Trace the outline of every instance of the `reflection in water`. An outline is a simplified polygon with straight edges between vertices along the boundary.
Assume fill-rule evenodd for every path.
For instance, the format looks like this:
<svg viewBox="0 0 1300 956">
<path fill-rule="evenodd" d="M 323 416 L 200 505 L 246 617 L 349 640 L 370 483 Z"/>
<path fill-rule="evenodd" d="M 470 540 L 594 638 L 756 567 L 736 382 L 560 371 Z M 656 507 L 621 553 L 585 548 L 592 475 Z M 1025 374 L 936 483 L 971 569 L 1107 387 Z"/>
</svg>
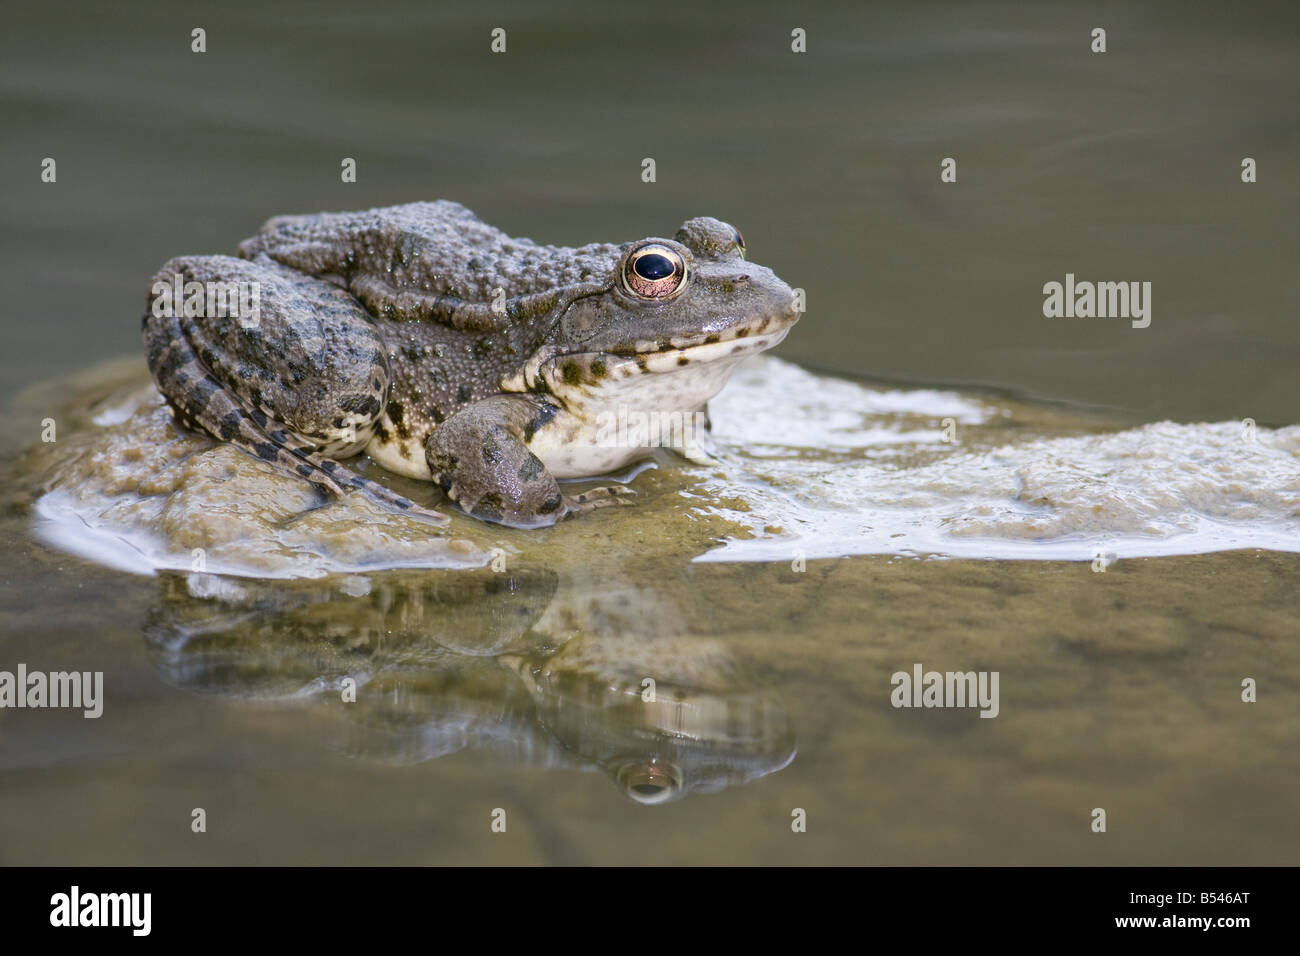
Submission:
<svg viewBox="0 0 1300 956">
<path fill-rule="evenodd" d="M 723 641 L 689 634 L 670 594 L 612 578 L 565 580 L 550 570 L 524 569 L 505 574 L 484 570 L 465 572 L 394 571 L 305 582 L 262 582 L 203 574 L 165 575 L 144 636 L 167 680 L 185 689 L 253 701 L 303 699 L 343 717 L 347 752 L 368 758 L 411 764 L 474 747 L 510 761 L 549 767 L 600 768 L 637 803 L 661 803 L 689 793 L 721 790 L 779 770 L 794 758 L 794 730 L 781 704 L 747 687 L 743 665 Z"/>
</svg>

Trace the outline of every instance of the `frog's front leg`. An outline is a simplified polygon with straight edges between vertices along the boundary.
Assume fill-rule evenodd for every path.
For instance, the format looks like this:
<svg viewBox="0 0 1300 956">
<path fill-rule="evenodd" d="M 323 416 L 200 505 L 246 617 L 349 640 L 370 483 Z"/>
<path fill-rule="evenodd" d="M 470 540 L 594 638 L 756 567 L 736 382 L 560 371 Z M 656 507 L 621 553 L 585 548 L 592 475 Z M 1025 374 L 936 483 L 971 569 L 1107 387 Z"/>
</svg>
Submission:
<svg viewBox="0 0 1300 956">
<path fill-rule="evenodd" d="M 544 401 L 525 396 L 499 395 L 468 405 L 439 424 L 427 440 L 425 450 L 430 471 L 445 493 L 466 511 L 478 518 L 515 527 L 529 528 L 552 525 L 562 517 L 608 505 L 625 503 L 621 496 L 633 493 L 622 486 L 595 489 L 575 496 L 563 495 L 554 476 L 527 446 L 534 433 L 554 416 L 555 408 Z"/>
</svg>

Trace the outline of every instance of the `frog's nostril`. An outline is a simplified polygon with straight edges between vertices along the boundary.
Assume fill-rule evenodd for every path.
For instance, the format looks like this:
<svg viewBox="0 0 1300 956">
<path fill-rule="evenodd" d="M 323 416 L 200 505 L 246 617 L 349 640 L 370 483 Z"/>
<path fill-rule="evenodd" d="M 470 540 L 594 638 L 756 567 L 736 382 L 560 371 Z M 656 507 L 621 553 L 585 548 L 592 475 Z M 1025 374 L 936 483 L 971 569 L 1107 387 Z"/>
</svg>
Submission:
<svg viewBox="0 0 1300 956">
<path fill-rule="evenodd" d="M 680 770 L 674 765 L 652 758 L 648 760 L 631 761 L 622 765 L 616 775 L 616 783 L 630 798 L 641 804 L 650 805 L 666 802 L 679 794 L 682 785 Z"/>
</svg>

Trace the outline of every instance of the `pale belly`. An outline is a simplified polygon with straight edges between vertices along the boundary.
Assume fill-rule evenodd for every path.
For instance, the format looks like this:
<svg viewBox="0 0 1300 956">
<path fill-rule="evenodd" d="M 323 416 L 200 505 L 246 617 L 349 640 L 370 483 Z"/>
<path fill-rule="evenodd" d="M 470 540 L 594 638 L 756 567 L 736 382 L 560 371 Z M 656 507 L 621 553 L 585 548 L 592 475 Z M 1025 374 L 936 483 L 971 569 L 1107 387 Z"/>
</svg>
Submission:
<svg viewBox="0 0 1300 956">
<path fill-rule="evenodd" d="M 557 421 L 552 423 L 533 438 L 529 445 L 530 450 L 539 458 L 550 473 L 557 479 L 587 477 L 608 473 L 646 456 L 650 452 L 647 447 L 633 445 L 621 446 L 615 438 L 612 442 L 599 430 L 574 419 L 573 427 L 567 428 Z M 563 414 L 558 418 L 572 418 Z"/>
<path fill-rule="evenodd" d="M 397 436 L 395 427 L 386 414 L 380 420 L 380 429 L 389 436 L 385 439 L 376 434 L 364 449 L 376 462 L 389 471 L 402 476 L 431 482 L 433 477 L 427 463 L 424 447 L 425 435 L 419 434 L 403 439 Z"/>
<path fill-rule="evenodd" d="M 748 353 L 768 346 L 764 339 L 738 347 L 736 343 L 696 348 L 694 354 L 710 352 L 711 361 L 675 366 L 682 353 L 668 353 L 651 358 L 651 374 L 643 374 L 633 366 L 597 385 L 566 389 L 557 381 L 551 381 L 553 395 L 563 391 L 564 408 L 526 444 L 556 479 L 592 477 L 615 471 L 647 456 L 656 448 L 671 448 L 696 461 L 707 461 L 708 427 L 705 405 L 725 384 L 738 362 Z M 379 464 L 395 474 L 431 482 L 432 478 L 423 449 L 428 432 L 415 432 L 403 440 L 385 413 L 365 451 Z"/>
<path fill-rule="evenodd" d="M 686 353 L 670 353 L 651 358 L 649 375 L 627 368 L 596 387 L 573 388 L 564 397 L 567 408 L 534 437 L 529 446 L 556 478 L 578 478 L 608 473 L 649 455 L 656 448 L 671 448 L 695 461 L 707 460 L 708 430 L 706 403 L 723 388 L 743 354 L 676 367 L 677 360 Z M 559 381 L 549 383 L 558 392 Z"/>
<path fill-rule="evenodd" d="M 617 428 L 612 431 L 586 425 L 571 415 L 562 413 L 527 444 L 555 478 L 577 478 L 607 473 L 646 456 L 650 448 L 638 442 L 645 429 L 638 430 L 635 423 L 624 428 L 621 438 Z M 398 439 L 389 430 L 389 439 L 373 438 L 364 450 L 373 460 L 387 470 L 405 477 L 428 481 L 434 480 L 425 458 L 423 438 Z"/>
</svg>

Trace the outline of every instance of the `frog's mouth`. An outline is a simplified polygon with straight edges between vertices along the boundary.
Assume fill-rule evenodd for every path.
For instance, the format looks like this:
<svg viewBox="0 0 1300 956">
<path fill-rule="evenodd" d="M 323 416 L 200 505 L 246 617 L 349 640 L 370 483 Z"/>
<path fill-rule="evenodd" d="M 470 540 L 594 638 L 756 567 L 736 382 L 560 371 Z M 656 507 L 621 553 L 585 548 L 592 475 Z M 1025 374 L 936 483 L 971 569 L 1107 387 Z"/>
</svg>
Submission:
<svg viewBox="0 0 1300 956">
<path fill-rule="evenodd" d="M 584 348 L 582 356 L 602 354 L 610 366 L 626 366 L 639 373 L 673 373 L 695 364 L 707 364 L 730 360 L 738 361 L 748 355 L 774 347 L 784 339 L 799 317 L 795 314 L 791 319 L 766 317 L 749 323 L 739 324 L 714 332 L 707 331 L 688 335 L 662 337 L 654 340 L 639 340 L 633 343 L 621 343 L 601 353 Z"/>
<path fill-rule="evenodd" d="M 789 320 L 767 318 L 717 331 L 618 343 L 603 349 L 593 342 L 577 344 L 569 350 L 556 349 L 535 355 L 518 374 L 502 383 L 507 391 L 549 391 L 557 395 L 574 389 L 599 390 L 632 377 L 647 375 L 676 375 L 675 382 L 700 378 L 718 379 L 718 389 L 736 363 L 749 356 L 773 347 L 783 340 L 797 320 L 797 315 Z"/>
</svg>

